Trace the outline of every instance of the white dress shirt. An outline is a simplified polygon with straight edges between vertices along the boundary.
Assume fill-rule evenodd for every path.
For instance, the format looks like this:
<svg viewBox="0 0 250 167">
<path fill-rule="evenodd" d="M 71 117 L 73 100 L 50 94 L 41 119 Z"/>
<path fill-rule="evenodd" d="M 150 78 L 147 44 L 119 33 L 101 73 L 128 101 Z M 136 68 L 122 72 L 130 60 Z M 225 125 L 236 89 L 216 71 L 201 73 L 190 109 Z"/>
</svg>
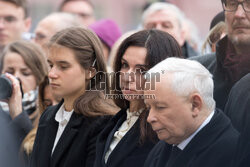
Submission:
<svg viewBox="0 0 250 167">
<path fill-rule="evenodd" d="M 199 127 L 193 134 L 176 146 L 180 149 L 183 150 L 184 150 L 184 149 L 189 143 L 198 132 L 209 123 L 212 118 L 214 114 L 214 111 L 210 113 L 210 114 L 206 119 Z"/>
<path fill-rule="evenodd" d="M 141 114 L 142 110 L 141 110 L 137 112 L 129 112 L 129 109 L 127 109 L 126 114 L 127 112 L 127 117 L 126 119 L 119 128 L 114 134 L 114 136 L 108 150 L 105 155 L 105 163 L 107 163 L 107 161 L 111 153 L 115 148 L 120 141 L 126 134 L 128 132 L 138 119 L 140 114 Z"/>
<path fill-rule="evenodd" d="M 63 103 L 62 105 L 58 111 L 57 112 L 55 116 L 55 119 L 59 124 L 56 137 L 55 139 L 53 148 L 51 154 L 52 155 L 57 144 L 62 134 L 70 119 L 73 113 L 73 110 L 72 110 L 69 112 L 65 110 L 64 105 Z"/>
</svg>

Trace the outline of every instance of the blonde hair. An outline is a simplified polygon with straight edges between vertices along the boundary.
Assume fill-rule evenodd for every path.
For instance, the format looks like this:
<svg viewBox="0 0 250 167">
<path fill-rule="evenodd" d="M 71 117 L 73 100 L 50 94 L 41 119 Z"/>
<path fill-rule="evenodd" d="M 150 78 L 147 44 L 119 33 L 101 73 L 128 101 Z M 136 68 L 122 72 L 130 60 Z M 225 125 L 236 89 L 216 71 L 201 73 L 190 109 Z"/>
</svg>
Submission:
<svg viewBox="0 0 250 167">
<path fill-rule="evenodd" d="M 212 45 L 216 44 L 221 38 L 222 34 L 225 33 L 226 33 L 226 26 L 225 22 L 222 21 L 220 22 L 213 27 L 209 32 L 207 36 L 205 41 L 202 46 L 202 53 L 205 54 L 206 49 L 209 44 L 210 48 L 212 48 Z"/>
</svg>

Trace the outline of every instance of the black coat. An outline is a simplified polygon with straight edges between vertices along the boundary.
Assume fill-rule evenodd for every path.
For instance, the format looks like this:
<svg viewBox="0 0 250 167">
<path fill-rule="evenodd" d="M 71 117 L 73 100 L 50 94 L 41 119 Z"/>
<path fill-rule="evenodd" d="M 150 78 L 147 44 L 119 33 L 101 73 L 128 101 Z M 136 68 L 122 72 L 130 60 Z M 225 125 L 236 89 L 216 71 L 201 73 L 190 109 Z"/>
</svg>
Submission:
<svg viewBox="0 0 250 167">
<path fill-rule="evenodd" d="M 237 154 L 236 154 L 233 162 L 232 167 L 248 167 L 250 164 L 250 130 L 249 132 L 250 126 L 250 74 L 247 74 L 234 85 L 229 95 L 228 101 L 225 108 L 225 112 L 229 117 L 231 120 L 233 125 L 241 134 L 238 144 L 237 150 Z"/>
<path fill-rule="evenodd" d="M 232 165 L 229 167 L 249 167 L 250 163 L 250 138 L 249 125 L 250 123 L 248 123 L 248 124 L 241 134 L 238 142 L 237 149 L 236 153 L 232 162 Z"/>
<path fill-rule="evenodd" d="M 235 83 L 231 82 L 227 79 L 227 75 L 225 71 L 222 66 L 222 62 L 223 62 L 226 55 L 226 50 L 228 41 L 227 36 L 225 37 L 219 41 L 216 47 L 216 53 L 208 54 L 209 55 L 196 56 L 189 59 L 193 60 L 197 60 L 199 62 L 208 69 L 213 76 L 214 84 L 214 98 L 216 102 L 216 107 L 222 109 L 224 112 L 224 108 L 226 103 L 231 89 L 234 84 Z"/>
<path fill-rule="evenodd" d="M 2 111 L 0 107 L 0 135 L 1 133 L 0 140 L 0 166 L 3 167 L 19 167 L 20 165 L 18 161 L 18 155 L 19 147 L 19 143 L 17 139 L 18 137 L 17 135 L 11 126 L 9 126 L 9 117 L 7 117 L 7 114 Z"/>
<path fill-rule="evenodd" d="M 235 154 L 237 142 L 239 134 L 232 126 L 229 119 L 226 117 L 222 111 L 216 110 L 214 115 L 208 124 L 199 131 L 190 142 L 179 155 L 175 161 L 173 167 L 228 167 L 230 164 L 230 162 Z M 145 167 L 164 167 L 167 163 L 167 161 L 170 155 L 171 146 L 164 142 L 165 141 L 160 141 L 153 149 L 150 153 L 145 163 Z"/>
<path fill-rule="evenodd" d="M 22 142 L 25 137 L 33 127 L 32 124 L 31 120 L 30 120 L 28 115 L 26 111 L 24 111 L 20 114 L 17 116 L 12 120 L 9 114 L 8 114 L 2 110 L 1 105 L 0 107 L 1 117 L 5 117 L 4 118 L 8 123 L 8 128 L 11 128 L 14 132 L 16 137 L 16 141 L 17 141 L 19 146 L 20 146 Z"/>
<path fill-rule="evenodd" d="M 242 132 L 246 126 L 249 121 L 250 123 L 250 111 L 249 113 L 250 107 L 250 74 L 248 74 L 237 82 L 233 87 L 229 95 L 228 101 L 225 107 L 225 111 L 226 115 L 230 118 L 233 125 L 239 132 Z"/>
<path fill-rule="evenodd" d="M 139 118 L 133 126 L 126 134 L 122 139 L 117 145 L 110 155 L 108 159 L 107 164 L 105 164 L 104 158 L 112 140 L 114 134 L 126 119 L 127 114 L 126 113 L 126 109 L 124 109 L 119 112 L 111 119 L 102 132 L 98 137 L 96 148 L 96 158 L 94 167 L 142 167 L 147 156 L 150 151 L 153 147 L 154 146 L 153 142 L 147 141 L 142 145 L 139 142 L 140 133 L 139 124 Z"/>
<path fill-rule="evenodd" d="M 35 141 L 33 151 L 31 157 L 30 167 L 92 167 L 95 159 L 95 148 L 97 135 L 99 134 L 108 120 L 108 117 L 96 117 L 92 118 L 86 117 L 80 114 L 73 113 L 65 129 L 56 146 L 52 155 L 51 154 L 57 132 L 58 127 L 58 123 L 55 119 L 55 115 L 62 104 L 62 102 L 57 105 L 47 108 L 41 116 Z"/>
</svg>

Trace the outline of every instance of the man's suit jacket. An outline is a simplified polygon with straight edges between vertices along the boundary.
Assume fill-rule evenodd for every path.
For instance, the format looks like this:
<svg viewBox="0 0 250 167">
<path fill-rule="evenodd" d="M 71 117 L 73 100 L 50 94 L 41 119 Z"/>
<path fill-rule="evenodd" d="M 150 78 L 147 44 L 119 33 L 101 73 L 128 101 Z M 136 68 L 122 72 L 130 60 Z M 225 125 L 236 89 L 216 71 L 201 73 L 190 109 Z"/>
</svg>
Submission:
<svg viewBox="0 0 250 167">
<path fill-rule="evenodd" d="M 97 141 L 96 150 L 96 158 L 94 167 L 139 167 L 143 166 L 145 160 L 148 154 L 153 147 L 154 143 L 150 141 L 146 141 L 143 145 L 139 143 L 140 133 L 139 122 L 140 124 L 139 118 L 133 126 L 126 134 L 117 145 L 110 155 L 106 164 L 105 163 L 104 158 L 109 147 L 115 132 L 116 132 L 121 125 L 126 119 L 126 109 L 124 109 L 119 112 L 111 119 L 102 132 L 98 137 Z"/>
<path fill-rule="evenodd" d="M 73 113 L 65 129 L 56 146 L 52 155 L 51 155 L 54 142 L 57 132 L 58 126 L 58 122 L 55 121 L 55 116 L 58 110 L 62 104 L 62 102 L 57 105 L 47 108 L 40 118 L 40 120 L 32 154 L 31 157 L 30 167 L 92 167 L 95 159 L 95 148 L 96 140 L 97 136 L 103 128 L 107 121 L 108 117 L 94 117 L 92 118 L 83 116 L 82 114 Z"/>
<path fill-rule="evenodd" d="M 232 126 L 229 119 L 225 115 L 222 111 L 216 110 L 214 115 L 209 123 L 198 132 L 190 142 L 178 156 L 174 163 L 173 167 L 224 167 L 229 166 L 232 159 L 235 154 L 239 134 Z M 149 155 L 145 163 L 145 167 L 166 167 L 167 162 L 170 155 L 171 149 L 172 146 L 168 145 L 165 141 L 160 141 L 152 150 Z"/>
</svg>

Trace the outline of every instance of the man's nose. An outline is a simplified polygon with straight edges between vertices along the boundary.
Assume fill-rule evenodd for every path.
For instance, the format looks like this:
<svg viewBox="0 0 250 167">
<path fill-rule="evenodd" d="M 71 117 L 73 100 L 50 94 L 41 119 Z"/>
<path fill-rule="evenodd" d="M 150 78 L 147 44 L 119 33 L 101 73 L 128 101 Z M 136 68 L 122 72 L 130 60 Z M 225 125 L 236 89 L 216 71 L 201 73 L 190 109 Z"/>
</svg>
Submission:
<svg viewBox="0 0 250 167">
<path fill-rule="evenodd" d="M 151 124 L 156 121 L 156 119 L 154 115 L 154 111 L 153 113 L 152 109 L 150 109 L 148 114 L 147 121 L 147 122 Z"/>
<path fill-rule="evenodd" d="M 235 12 L 235 17 L 240 18 L 247 16 L 246 15 L 246 14 L 243 8 L 243 4 L 239 4 Z"/>
<path fill-rule="evenodd" d="M 163 29 L 162 25 L 159 23 L 157 23 L 155 27 L 156 29 L 161 30 Z"/>
<path fill-rule="evenodd" d="M 0 29 L 3 29 L 5 27 L 5 23 L 3 19 L 1 17 L 0 20 Z"/>
</svg>

